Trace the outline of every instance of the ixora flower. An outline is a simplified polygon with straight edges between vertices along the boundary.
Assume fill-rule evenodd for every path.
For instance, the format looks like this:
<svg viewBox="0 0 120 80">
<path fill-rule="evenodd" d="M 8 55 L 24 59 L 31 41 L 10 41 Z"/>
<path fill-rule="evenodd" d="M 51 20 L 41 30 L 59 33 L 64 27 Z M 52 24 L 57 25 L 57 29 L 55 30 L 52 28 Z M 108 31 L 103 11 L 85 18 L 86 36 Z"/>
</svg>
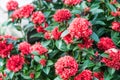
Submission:
<svg viewBox="0 0 120 80">
<path fill-rule="evenodd" d="M 64 4 L 71 6 L 79 4 L 82 0 L 63 0 Z"/>
<path fill-rule="evenodd" d="M 111 48 L 115 48 L 115 45 L 111 38 L 107 37 L 103 37 L 101 38 L 100 39 L 100 40 L 97 45 L 100 50 L 107 50 Z M 109 43 L 109 44 L 108 45 L 108 43 Z"/>
<path fill-rule="evenodd" d="M 8 56 L 12 50 L 13 49 L 13 45 L 12 44 L 8 44 L 6 40 L 2 40 L 4 41 L 0 41 L 0 57 L 4 58 L 8 57 Z"/>
<path fill-rule="evenodd" d="M 33 51 L 37 51 L 40 55 L 42 55 L 48 51 L 45 47 L 44 47 L 38 42 L 36 43 L 32 46 L 31 47 L 31 54 Z"/>
<path fill-rule="evenodd" d="M 12 16 L 13 20 L 15 19 L 24 18 L 28 18 L 32 13 L 34 9 L 34 6 L 30 4 L 23 6 L 20 8 L 15 10 L 12 15 L 11 18 Z"/>
<path fill-rule="evenodd" d="M 52 31 L 51 33 L 53 38 L 53 39 L 58 40 L 60 37 L 62 32 L 59 31 L 58 27 L 55 27 Z"/>
<path fill-rule="evenodd" d="M 67 9 L 61 9 L 57 10 L 53 16 L 54 20 L 57 22 L 62 22 L 70 19 L 71 15 L 71 12 Z"/>
<path fill-rule="evenodd" d="M 112 29 L 116 31 L 120 32 L 120 22 L 112 22 Z"/>
<path fill-rule="evenodd" d="M 102 72 L 95 72 L 94 71 L 93 76 L 99 80 L 104 80 L 104 73 Z"/>
<path fill-rule="evenodd" d="M 73 43 L 73 40 L 70 34 L 69 34 L 65 36 L 64 35 L 63 39 L 67 45 L 68 44 Z"/>
<path fill-rule="evenodd" d="M 18 2 L 13 0 L 9 0 L 7 3 L 6 8 L 7 6 L 7 10 L 12 11 L 10 10 L 14 10 L 18 8 Z"/>
<path fill-rule="evenodd" d="M 92 33 L 92 29 L 88 27 L 92 25 L 90 23 L 87 19 L 81 18 L 75 18 L 71 23 L 69 27 L 68 26 L 68 30 L 72 37 L 79 38 L 77 39 L 82 38 L 86 38 L 90 37 L 90 36 Z"/>
<path fill-rule="evenodd" d="M 41 31 L 43 33 L 47 32 L 46 31 L 43 26 L 35 26 L 35 28 L 39 34 Z"/>
<path fill-rule="evenodd" d="M 19 45 L 19 49 L 23 55 L 26 55 L 30 53 L 30 49 L 31 45 L 27 42 L 23 41 L 25 42 L 21 42 Z"/>
<path fill-rule="evenodd" d="M 120 70 L 120 55 L 119 57 L 120 53 L 120 50 L 118 50 L 114 48 L 110 49 L 109 49 L 106 51 L 104 52 L 108 54 L 108 57 L 107 58 L 105 57 L 102 58 L 101 62 L 105 63 L 106 66 L 113 68 L 117 70 Z"/>
<path fill-rule="evenodd" d="M 65 80 L 70 78 L 70 77 L 75 75 L 78 70 L 78 65 L 76 61 L 73 57 L 69 56 L 66 56 L 59 58 L 55 64 L 55 70 L 56 74 L 60 75 L 61 78 Z"/>
<path fill-rule="evenodd" d="M 31 18 L 33 23 L 36 24 L 41 24 L 45 21 L 45 17 L 43 13 L 41 11 L 37 11 L 33 13 Z"/>
<path fill-rule="evenodd" d="M 39 63 L 43 66 L 47 65 L 46 64 L 46 59 L 41 59 Z"/>
<path fill-rule="evenodd" d="M 75 80 L 92 80 L 92 72 L 89 70 L 84 70 L 73 79 Z"/>
<path fill-rule="evenodd" d="M 22 69 L 22 67 L 24 63 L 24 58 L 19 55 L 14 55 L 10 57 L 7 61 L 6 65 L 7 69 L 11 70 L 9 71 L 17 72 Z"/>
<path fill-rule="evenodd" d="M 44 37 L 46 40 L 50 40 L 51 38 L 51 33 L 49 32 L 45 32 Z"/>
</svg>

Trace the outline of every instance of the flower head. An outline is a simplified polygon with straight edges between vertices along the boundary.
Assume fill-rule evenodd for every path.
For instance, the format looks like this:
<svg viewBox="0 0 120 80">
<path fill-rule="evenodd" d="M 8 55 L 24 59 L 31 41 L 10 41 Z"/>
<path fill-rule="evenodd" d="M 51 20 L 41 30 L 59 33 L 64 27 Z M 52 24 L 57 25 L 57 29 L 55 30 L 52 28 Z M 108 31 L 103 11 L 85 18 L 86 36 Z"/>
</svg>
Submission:
<svg viewBox="0 0 120 80">
<path fill-rule="evenodd" d="M 22 69 L 22 67 L 24 63 L 24 58 L 19 55 L 14 55 L 10 57 L 7 61 L 6 65 L 7 69 L 11 70 L 9 71 L 17 72 Z"/>
<path fill-rule="evenodd" d="M 41 65 L 44 66 L 46 65 L 46 59 L 41 59 L 40 62 Z"/>
<path fill-rule="evenodd" d="M 78 65 L 76 61 L 73 57 L 69 56 L 66 56 L 59 58 L 55 64 L 55 70 L 56 74 L 60 75 L 61 78 L 65 79 L 69 79 L 70 77 L 75 75 L 78 70 Z"/>
<path fill-rule="evenodd" d="M 31 45 L 27 42 L 23 41 L 25 42 L 21 42 L 19 45 L 19 49 L 21 52 L 21 53 L 26 55 L 30 53 L 30 47 Z"/>
<path fill-rule="evenodd" d="M 55 27 L 52 31 L 52 33 L 53 39 L 58 40 L 60 37 L 62 32 L 59 31 L 58 27 Z"/>
<path fill-rule="evenodd" d="M 73 79 L 75 80 L 92 80 L 92 72 L 89 70 L 84 70 Z"/>
<path fill-rule="evenodd" d="M 9 0 L 7 3 L 6 8 L 7 6 L 7 10 L 12 11 L 10 10 L 14 10 L 18 8 L 18 2 L 13 0 Z"/>
<path fill-rule="evenodd" d="M 39 43 L 35 43 L 32 47 L 31 45 L 31 53 L 34 51 L 36 51 L 41 55 L 47 52 L 48 50 Z"/>
<path fill-rule="evenodd" d="M 70 19 L 71 15 L 70 11 L 67 9 L 61 9 L 57 10 L 55 14 L 54 13 L 53 17 L 56 22 L 62 22 L 67 20 Z"/>
<path fill-rule="evenodd" d="M 103 37 L 101 38 L 100 39 L 100 40 L 97 45 L 100 50 L 106 50 L 111 48 L 115 48 L 115 45 L 111 38 L 107 37 Z M 108 43 L 109 43 L 109 44 L 108 45 Z"/>
<path fill-rule="evenodd" d="M 102 72 L 94 72 L 93 75 L 95 77 L 99 80 L 104 80 L 104 73 Z"/>
<path fill-rule="evenodd" d="M 66 35 L 64 38 L 63 36 L 63 40 L 64 40 L 66 44 L 69 44 L 73 42 L 73 40 L 70 34 Z"/>
<path fill-rule="evenodd" d="M 82 0 L 63 0 L 64 4 L 72 6 L 75 5 L 79 4 Z"/>
<path fill-rule="evenodd" d="M 112 22 L 112 29 L 116 31 L 120 32 L 120 22 Z"/>
<path fill-rule="evenodd" d="M 83 18 L 75 18 L 71 23 L 69 27 L 68 26 L 68 30 L 72 37 L 79 38 L 88 38 L 92 33 L 92 29 L 89 28 L 89 26 L 91 26 L 90 22 L 87 20 Z"/>
<path fill-rule="evenodd" d="M 44 22 L 45 21 L 45 17 L 43 13 L 41 11 L 37 11 L 33 13 L 31 18 L 33 23 L 36 24 L 40 24 Z"/>
</svg>

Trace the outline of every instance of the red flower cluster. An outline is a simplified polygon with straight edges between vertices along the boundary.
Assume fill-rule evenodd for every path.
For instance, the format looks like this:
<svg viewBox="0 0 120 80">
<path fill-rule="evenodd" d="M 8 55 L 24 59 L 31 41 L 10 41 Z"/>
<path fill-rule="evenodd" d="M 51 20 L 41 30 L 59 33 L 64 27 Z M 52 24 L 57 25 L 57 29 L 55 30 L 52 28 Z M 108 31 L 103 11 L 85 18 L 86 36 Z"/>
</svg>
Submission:
<svg viewBox="0 0 120 80">
<path fill-rule="evenodd" d="M 120 22 L 112 22 L 112 29 L 116 31 L 120 32 Z"/>
<path fill-rule="evenodd" d="M 35 12 L 33 13 L 31 19 L 32 17 L 32 22 L 35 24 L 40 24 L 44 22 L 45 21 L 45 17 L 43 13 L 40 11 Z"/>
<path fill-rule="evenodd" d="M 63 0 L 64 4 L 72 6 L 75 5 L 79 4 L 82 0 Z"/>
<path fill-rule="evenodd" d="M 31 45 L 27 42 L 23 41 L 25 42 L 21 42 L 19 45 L 19 49 L 23 55 L 26 55 L 30 53 L 30 47 Z"/>
<path fill-rule="evenodd" d="M 14 55 L 10 57 L 7 61 L 6 65 L 7 69 L 9 69 L 11 71 L 16 72 L 22 69 L 22 67 L 24 63 L 24 58 L 19 55 Z"/>
<path fill-rule="evenodd" d="M 115 68 L 117 70 L 119 70 L 120 68 L 120 50 L 118 50 L 114 48 L 110 49 L 107 49 L 109 50 L 105 51 L 106 54 L 107 52 L 109 56 L 107 57 L 109 58 L 103 57 L 101 61 L 101 62 L 105 63 L 108 67 Z"/>
<path fill-rule="evenodd" d="M 42 33 L 46 32 L 46 31 L 43 26 L 38 26 L 36 27 L 35 25 L 35 28 L 39 34 L 41 31 Z"/>
<path fill-rule="evenodd" d="M 56 74 L 60 75 L 61 78 L 65 80 L 70 78 L 70 77 L 75 75 L 78 70 L 78 65 L 76 61 L 73 57 L 69 56 L 66 56 L 59 58 L 55 64 L 55 70 Z"/>
<path fill-rule="evenodd" d="M 14 19 L 12 20 L 20 18 L 25 18 L 29 17 L 32 13 L 34 9 L 34 6 L 30 4 L 26 5 L 14 11 L 11 17 Z"/>
<path fill-rule="evenodd" d="M 34 73 L 30 73 L 30 78 L 34 79 L 33 78 L 35 77 L 35 74 Z"/>
<path fill-rule="evenodd" d="M 52 35 L 53 39 L 58 40 L 60 37 L 62 32 L 59 31 L 58 27 L 55 27 L 52 31 Z"/>
<path fill-rule="evenodd" d="M 13 48 L 13 45 L 11 44 L 7 44 L 6 40 L 2 40 L 4 41 L 0 41 L 0 57 L 4 58 L 8 57 L 8 56 Z"/>
<path fill-rule="evenodd" d="M 101 38 L 100 39 L 100 40 L 97 45 L 100 50 L 107 50 L 111 48 L 115 48 L 115 45 L 113 41 L 111 41 L 113 40 L 108 37 L 103 37 Z M 109 43 L 109 44 L 108 45 L 108 43 Z"/>
<path fill-rule="evenodd" d="M 48 40 L 51 38 L 51 33 L 49 32 L 45 32 L 44 37 L 47 41 Z"/>
<path fill-rule="evenodd" d="M 43 66 L 46 66 L 46 59 L 41 59 L 39 63 Z"/>
<path fill-rule="evenodd" d="M 83 71 L 74 78 L 74 80 L 92 80 L 92 72 L 89 70 L 85 70 Z"/>
<path fill-rule="evenodd" d="M 48 50 L 39 43 L 35 43 L 31 48 L 31 53 L 34 51 L 36 51 L 41 55 L 47 52 Z"/>
<path fill-rule="evenodd" d="M 115 17 L 116 17 L 120 16 L 120 11 L 115 11 L 117 12 L 111 12 L 111 15 Z"/>
<path fill-rule="evenodd" d="M 99 80 L 104 80 L 104 73 L 102 72 L 94 72 L 93 75 L 95 77 Z"/>
<path fill-rule="evenodd" d="M 67 9 L 60 9 L 58 10 L 57 10 L 55 14 L 54 13 L 53 17 L 56 22 L 62 22 L 70 19 L 71 15 L 71 12 Z"/>
<path fill-rule="evenodd" d="M 93 40 L 87 38 L 83 38 L 82 43 L 79 43 L 78 45 L 80 49 L 86 48 L 90 48 L 93 44 Z"/>
<path fill-rule="evenodd" d="M 83 18 L 75 18 L 71 23 L 68 29 L 68 30 L 72 37 L 81 38 L 88 38 L 92 33 L 92 29 L 89 28 L 90 25 L 91 27 L 91 25 L 89 21 Z"/>
<path fill-rule="evenodd" d="M 72 38 L 70 34 L 66 35 L 64 38 L 63 36 L 63 40 L 64 40 L 66 44 L 69 44 L 73 42 Z"/>
<path fill-rule="evenodd" d="M 10 10 L 14 10 L 18 8 L 18 2 L 13 0 L 9 0 L 7 3 L 6 8 L 7 6 L 7 10 L 12 11 Z"/>
</svg>

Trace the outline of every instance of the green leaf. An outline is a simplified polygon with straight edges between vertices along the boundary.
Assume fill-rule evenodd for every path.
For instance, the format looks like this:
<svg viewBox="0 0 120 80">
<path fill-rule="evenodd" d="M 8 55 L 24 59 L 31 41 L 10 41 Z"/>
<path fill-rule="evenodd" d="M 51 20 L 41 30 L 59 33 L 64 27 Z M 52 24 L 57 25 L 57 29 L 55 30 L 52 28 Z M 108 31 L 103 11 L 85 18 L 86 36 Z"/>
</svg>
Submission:
<svg viewBox="0 0 120 80">
<path fill-rule="evenodd" d="M 37 51 L 33 51 L 32 54 L 37 55 L 39 55 Z"/>
<path fill-rule="evenodd" d="M 108 2 L 107 1 L 106 5 L 110 10 L 116 12 L 116 8 L 111 4 Z"/>
<path fill-rule="evenodd" d="M 44 73 L 46 73 L 48 75 L 50 71 L 50 67 L 44 67 L 43 69 Z"/>
<path fill-rule="evenodd" d="M 31 79 L 30 76 L 27 76 L 21 73 L 20 73 L 23 78 L 26 79 Z"/>
<path fill-rule="evenodd" d="M 68 30 L 64 30 L 66 31 L 62 32 L 61 36 L 62 38 L 69 34 Z"/>
<path fill-rule="evenodd" d="M 101 54 L 102 57 L 104 57 L 108 58 L 109 55 L 105 53 Z"/>
<path fill-rule="evenodd" d="M 51 40 L 49 40 L 41 42 L 41 44 L 45 47 L 47 47 L 51 42 Z"/>
<path fill-rule="evenodd" d="M 10 72 L 8 76 L 11 78 L 9 79 L 12 79 L 14 75 L 14 72 Z"/>
<path fill-rule="evenodd" d="M 30 38 L 39 37 L 43 37 L 43 33 L 38 33 L 31 35 Z"/>
<path fill-rule="evenodd" d="M 99 38 L 95 32 L 93 32 L 91 36 L 91 38 L 97 42 L 99 42 Z"/>
<path fill-rule="evenodd" d="M 39 78 L 40 74 L 41 76 L 41 71 L 37 72 L 35 72 L 35 78 Z"/>
<path fill-rule="evenodd" d="M 34 56 L 34 60 L 39 63 L 40 59 L 40 57 L 38 56 Z"/>
<path fill-rule="evenodd" d="M 54 64 L 52 61 L 53 60 L 48 60 L 47 62 L 47 66 L 50 66 Z"/>
<path fill-rule="evenodd" d="M 55 80 L 62 80 L 59 76 L 54 79 Z"/>
<path fill-rule="evenodd" d="M 108 71 L 111 76 L 115 73 L 115 69 L 113 68 L 108 68 Z"/>
</svg>

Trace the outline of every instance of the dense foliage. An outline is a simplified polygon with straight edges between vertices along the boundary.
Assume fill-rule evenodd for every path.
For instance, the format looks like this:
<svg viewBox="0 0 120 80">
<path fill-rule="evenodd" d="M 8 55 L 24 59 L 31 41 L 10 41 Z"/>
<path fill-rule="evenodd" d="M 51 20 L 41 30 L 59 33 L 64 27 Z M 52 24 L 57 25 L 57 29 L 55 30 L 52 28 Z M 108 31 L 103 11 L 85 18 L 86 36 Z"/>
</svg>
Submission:
<svg viewBox="0 0 120 80">
<path fill-rule="evenodd" d="M 19 3 L 15 1 L 11 0 L 7 4 L 9 20 L 2 25 L 5 26 L 11 25 L 12 26 L 23 34 L 23 38 L 14 37 L 10 35 L 1 35 L 0 38 L 0 80 L 120 80 L 120 74 L 119 76 L 120 70 L 120 30 L 120 1 L 114 0 L 35 0 L 30 4 L 25 5 L 19 8 Z"/>
</svg>

